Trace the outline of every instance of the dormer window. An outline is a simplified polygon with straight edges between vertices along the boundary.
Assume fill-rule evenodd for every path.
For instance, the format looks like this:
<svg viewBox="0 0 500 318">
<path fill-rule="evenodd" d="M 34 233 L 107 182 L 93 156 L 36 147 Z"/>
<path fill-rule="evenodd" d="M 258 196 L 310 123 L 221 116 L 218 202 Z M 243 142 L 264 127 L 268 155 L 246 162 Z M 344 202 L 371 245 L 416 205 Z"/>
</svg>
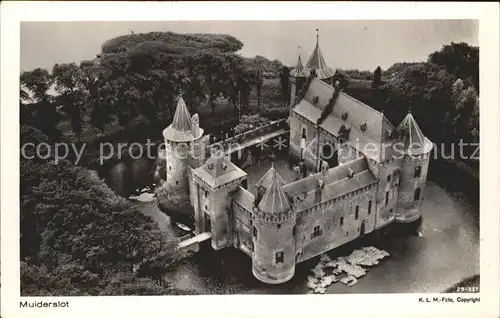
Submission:
<svg viewBox="0 0 500 318">
<path fill-rule="evenodd" d="M 211 163 L 207 165 L 207 168 L 210 170 L 212 170 L 214 167 L 212 163 Z"/>
<path fill-rule="evenodd" d="M 313 99 L 313 103 L 316 104 L 319 102 L 319 97 L 318 96 L 314 96 Z"/>
<path fill-rule="evenodd" d="M 347 111 L 343 113 L 342 114 L 341 116 L 342 120 L 346 120 L 348 117 L 348 112 Z"/>
<path fill-rule="evenodd" d="M 367 127 L 367 123 L 366 122 L 362 124 L 361 124 L 360 128 L 362 132 L 366 131 Z"/>
<path fill-rule="evenodd" d="M 224 163 L 223 164 L 222 162 L 221 167 L 224 172 L 227 168 L 227 165 Z"/>
</svg>

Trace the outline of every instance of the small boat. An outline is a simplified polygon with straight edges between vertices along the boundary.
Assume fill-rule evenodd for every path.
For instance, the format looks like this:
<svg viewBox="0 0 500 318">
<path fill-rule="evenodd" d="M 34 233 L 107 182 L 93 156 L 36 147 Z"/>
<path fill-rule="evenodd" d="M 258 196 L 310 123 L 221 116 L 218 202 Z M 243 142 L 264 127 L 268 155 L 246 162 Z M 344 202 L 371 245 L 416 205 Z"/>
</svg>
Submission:
<svg viewBox="0 0 500 318">
<path fill-rule="evenodd" d="M 192 229 L 181 223 L 176 223 L 176 226 L 183 230 L 188 232 L 192 232 Z"/>
</svg>

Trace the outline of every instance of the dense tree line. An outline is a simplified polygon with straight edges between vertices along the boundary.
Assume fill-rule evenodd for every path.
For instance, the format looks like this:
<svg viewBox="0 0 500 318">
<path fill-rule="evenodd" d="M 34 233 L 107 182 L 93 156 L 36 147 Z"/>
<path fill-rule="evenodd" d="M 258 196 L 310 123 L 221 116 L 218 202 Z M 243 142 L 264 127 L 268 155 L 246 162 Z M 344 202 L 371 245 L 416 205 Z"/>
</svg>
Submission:
<svg viewBox="0 0 500 318">
<path fill-rule="evenodd" d="M 20 178 L 20 227 L 21 291 L 23 295 L 77 295 L 158 294 L 179 293 L 161 279 L 161 275 L 178 259 L 178 255 L 173 247 L 175 242 L 165 236 L 154 222 L 134 208 L 129 201 L 113 193 L 95 173 L 65 161 L 55 164 L 53 162 L 35 158 L 28 160 L 21 157 Z M 48 141 L 48 137 L 36 128 L 23 126 L 21 130 L 21 143 L 32 142 L 36 144 Z"/>
<path fill-rule="evenodd" d="M 452 43 L 431 54 L 427 62 L 413 63 L 398 63 L 384 73 L 391 75 L 384 81 L 380 81 L 381 75 L 381 69 L 375 70 L 372 85 L 371 105 L 378 109 L 383 111 L 390 121 L 398 124 L 410 108 L 421 128 L 434 143 L 446 145 L 446 148 L 457 147 L 460 140 L 466 143 L 479 143 L 479 115 L 478 76 L 479 64 L 477 47 L 472 47 L 464 43 Z M 464 154 L 468 156 L 472 154 L 473 148 L 469 147 Z M 477 164 L 477 160 L 464 160 L 471 164 Z"/>
<path fill-rule="evenodd" d="M 216 118 L 216 102 L 218 98 L 227 99 L 232 106 L 235 117 L 249 108 L 251 91 L 255 90 L 259 110 L 264 73 L 278 74 L 282 64 L 278 61 L 270 61 L 261 56 L 249 59 L 234 53 L 242 47 L 242 43 L 233 37 L 225 35 L 184 34 L 153 32 L 144 34 L 130 34 L 107 41 L 102 47 L 102 52 L 93 60 L 80 63 L 55 64 L 51 71 L 38 69 L 21 74 L 22 119 L 21 123 L 33 125 L 54 139 L 60 137 L 61 131 L 56 128 L 62 116 L 69 119 L 74 137 L 81 138 L 85 126 L 91 126 L 101 131 L 117 124 L 126 128 L 134 118 L 141 116 L 153 121 L 161 119 L 166 125 L 175 110 L 176 95 L 181 92 L 191 112 L 196 112 L 201 105 L 210 105 L 212 112 L 211 116 Z M 54 97 L 47 93 L 52 86 L 58 95 Z M 224 113 L 221 118 L 228 117 Z M 209 124 L 219 120 L 212 120 Z"/>
</svg>

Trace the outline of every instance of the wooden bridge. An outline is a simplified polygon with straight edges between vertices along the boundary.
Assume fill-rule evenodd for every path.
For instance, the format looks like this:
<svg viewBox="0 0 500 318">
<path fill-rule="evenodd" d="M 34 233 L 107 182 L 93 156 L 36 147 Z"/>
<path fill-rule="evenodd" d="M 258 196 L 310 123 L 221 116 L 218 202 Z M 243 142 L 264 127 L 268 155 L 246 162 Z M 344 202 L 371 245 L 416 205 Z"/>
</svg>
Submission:
<svg viewBox="0 0 500 318">
<path fill-rule="evenodd" d="M 212 153 L 213 148 L 217 148 L 219 151 L 223 149 L 226 154 L 230 154 L 251 147 L 261 145 L 261 149 L 270 145 L 263 145 L 268 141 L 288 133 L 289 129 L 286 119 L 281 119 L 245 132 L 226 139 L 209 145 L 207 148 L 208 153 Z"/>
<path fill-rule="evenodd" d="M 187 250 L 198 251 L 199 249 L 199 245 L 200 243 L 205 241 L 211 239 L 213 233 L 209 232 L 203 232 L 192 237 L 192 233 L 185 236 L 181 237 L 180 241 L 177 247 L 178 250 Z"/>
</svg>

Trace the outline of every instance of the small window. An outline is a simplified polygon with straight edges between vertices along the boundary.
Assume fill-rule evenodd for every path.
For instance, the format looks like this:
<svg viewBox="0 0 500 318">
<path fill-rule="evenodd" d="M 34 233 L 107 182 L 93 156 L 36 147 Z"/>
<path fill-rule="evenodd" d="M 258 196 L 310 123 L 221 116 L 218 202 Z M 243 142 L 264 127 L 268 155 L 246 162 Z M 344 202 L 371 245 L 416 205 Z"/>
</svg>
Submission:
<svg viewBox="0 0 500 318">
<path fill-rule="evenodd" d="M 322 235 L 322 230 L 319 225 L 317 226 L 315 226 L 313 230 L 312 238 Z"/>
<path fill-rule="evenodd" d="M 176 181 L 176 185 L 179 185 L 179 181 Z"/>
<path fill-rule="evenodd" d="M 208 210 L 208 208 L 206 204 L 205 206 L 205 210 Z"/>
<path fill-rule="evenodd" d="M 208 191 L 205 190 L 205 197 L 208 197 Z"/>
<path fill-rule="evenodd" d="M 415 178 L 419 178 L 421 175 L 421 166 L 416 166 L 414 172 L 414 176 Z"/>
<path fill-rule="evenodd" d="M 359 216 L 359 206 L 356 206 L 355 213 L 355 220 L 358 220 Z"/>
<path fill-rule="evenodd" d="M 420 190 L 421 192 L 420 188 L 417 188 L 414 193 L 414 201 L 416 201 L 420 199 Z"/>
<path fill-rule="evenodd" d="M 387 182 L 390 182 L 391 181 L 391 177 L 390 173 L 387 177 Z"/>
<path fill-rule="evenodd" d="M 371 214 L 372 201 L 370 200 L 368 203 L 368 214 Z"/>
<path fill-rule="evenodd" d="M 293 234 L 295 237 L 296 233 L 296 226 L 294 226 L 293 229 Z"/>
<path fill-rule="evenodd" d="M 256 239 L 257 237 L 257 230 L 255 226 L 253 228 L 253 235 Z"/>
<path fill-rule="evenodd" d="M 169 166 L 169 170 L 171 170 L 171 166 Z"/>
<path fill-rule="evenodd" d="M 281 224 L 277 224 L 277 228 L 280 229 L 281 228 Z"/>
<path fill-rule="evenodd" d="M 340 217 L 340 225 L 343 225 L 344 221 L 344 218 L 342 217 Z"/>
<path fill-rule="evenodd" d="M 278 252 L 276 252 L 275 257 L 276 264 L 283 263 L 284 257 L 284 252 L 282 251 Z"/>
<path fill-rule="evenodd" d="M 303 128 L 302 131 L 302 136 L 301 137 L 302 139 L 306 139 L 306 135 L 307 137 L 306 132 L 306 128 Z"/>
<path fill-rule="evenodd" d="M 385 204 L 387 205 L 389 201 L 389 191 L 386 191 L 385 200 Z"/>
</svg>

